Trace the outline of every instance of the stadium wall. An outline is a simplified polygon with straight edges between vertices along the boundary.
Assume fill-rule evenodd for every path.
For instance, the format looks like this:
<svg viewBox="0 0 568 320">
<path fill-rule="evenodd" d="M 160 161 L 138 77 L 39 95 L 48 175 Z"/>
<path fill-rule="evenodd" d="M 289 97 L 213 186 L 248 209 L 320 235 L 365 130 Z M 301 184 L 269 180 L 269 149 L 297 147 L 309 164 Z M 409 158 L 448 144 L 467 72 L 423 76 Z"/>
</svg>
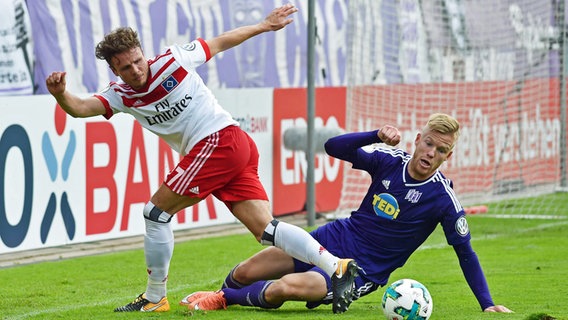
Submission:
<svg viewBox="0 0 568 320">
<path fill-rule="evenodd" d="M 0 100 L 0 109 L 14 112 L 3 112 L 0 125 L 0 254 L 17 251 L 138 235 L 145 231 L 141 213 L 144 205 L 180 157 L 163 142 L 145 130 L 128 115 L 117 114 L 108 121 L 102 117 L 83 119 L 74 119 L 64 113 L 49 94 L 21 97 L 5 97 Z M 261 157 L 259 168 L 261 179 L 272 201 L 275 216 L 300 212 L 304 209 L 306 160 L 303 152 L 286 150 L 282 145 L 282 134 L 289 127 L 305 127 L 306 89 L 219 89 L 214 92 L 218 99 L 257 143 Z M 174 230 L 196 228 L 217 224 L 233 223 L 235 219 L 221 202 L 210 197 L 197 206 L 178 213 L 172 222 Z M 318 211 L 333 210 L 337 205 L 341 183 L 339 162 L 319 153 L 316 174 L 320 188 L 318 195 Z M 318 125 L 334 127 L 343 126 L 345 110 L 345 88 L 320 88 L 318 92 L 318 102 L 325 106 L 318 114 Z"/>
<path fill-rule="evenodd" d="M 17 251 L 138 235 L 145 232 L 141 215 L 143 207 L 169 170 L 177 163 L 179 156 L 154 135 L 144 130 L 129 115 L 117 114 L 108 121 L 102 117 L 86 119 L 74 119 L 64 113 L 49 95 L 0 98 L 0 109 L 13 111 L 3 112 L 0 127 L 0 254 Z M 504 167 L 544 165 L 551 168 L 537 176 L 523 177 L 536 184 L 554 183 L 558 179 L 559 121 L 558 102 L 555 95 L 543 94 L 534 108 L 517 123 L 506 117 L 486 118 L 487 109 L 474 108 L 480 97 L 475 93 L 479 83 L 444 85 L 445 92 L 461 91 L 464 96 L 464 104 L 473 104 L 457 115 L 462 124 L 462 137 L 452 159 L 444 165 L 443 170 L 454 182 L 461 199 L 484 192 L 492 178 L 463 174 L 470 171 L 491 174 L 499 157 Z M 306 160 L 304 151 L 290 150 L 284 146 L 283 137 L 287 130 L 306 128 L 307 91 L 303 88 L 287 89 L 215 89 L 214 94 L 258 145 L 261 159 L 259 168 L 261 180 L 267 189 L 275 216 L 303 212 L 306 198 Z M 329 212 L 337 209 L 344 181 L 344 163 L 318 152 L 315 160 L 316 212 Z M 316 129 L 346 129 L 346 88 L 342 87 L 316 88 Z M 189 208 L 177 214 L 172 223 L 174 230 L 196 228 L 218 224 L 234 223 L 235 219 L 221 202 L 211 196 L 194 208 Z M 413 146 L 412 140 L 429 114 L 418 112 L 414 103 L 400 103 L 400 107 L 388 114 L 389 122 L 401 128 L 403 139 L 400 146 L 410 152 Z M 504 148 L 493 148 L 503 135 L 499 130 L 505 126 L 515 126 L 520 136 Z M 405 84 L 366 88 L 386 96 L 405 89 Z M 355 119 L 359 130 L 373 130 L 377 124 L 370 124 L 369 119 Z M 417 85 L 427 98 L 434 89 L 426 85 Z M 552 79 L 549 86 L 557 88 L 557 81 Z M 445 106 L 441 100 L 431 102 Z M 518 170 L 502 170 L 511 173 Z"/>
<path fill-rule="evenodd" d="M 561 68 L 556 38 L 555 2 L 522 0 L 497 2 L 499 9 L 483 15 L 483 10 L 495 1 L 460 2 L 466 9 L 443 13 L 438 3 L 410 1 L 317 1 L 316 9 L 318 37 L 316 46 L 317 126 L 370 130 L 382 125 L 377 114 L 403 129 L 403 146 L 410 151 L 415 133 L 431 109 L 454 110 L 464 127 L 461 144 L 443 169 L 456 183 L 456 190 L 462 197 L 486 192 L 490 181 L 505 181 L 503 190 L 523 179 L 522 185 L 557 184 L 558 170 L 567 166 L 559 162 L 558 153 L 564 147 L 558 136 L 565 124 L 560 122 L 558 72 Z M 0 188 L 0 253 L 140 234 L 143 228 L 137 214 L 178 156 L 127 117 L 117 116 L 110 121 L 70 119 L 57 109 L 52 98 L 45 95 L 44 77 L 53 70 L 67 70 L 69 90 L 84 94 L 101 90 L 114 78 L 105 62 L 94 59 L 93 47 L 103 34 L 120 25 L 131 25 L 139 31 L 145 52 L 150 57 L 170 43 L 182 43 L 198 37 L 207 38 L 252 20 L 238 20 L 237 17 L 258 18 L 283 1 L 225 1 L 174 1 L 116 0 L 110 6 L 107 0 L 78 1 L 13 0 L 0 15 L 0 42 L 9 55 L 0 57 L 0 95 L 37 93 L 33 96 L 0 98 Z M 269 191 L 275 216 L 304 210 L 306 161 L 303 152 L 285 149 L 281 140 L 285 131 L 305 127 L 306 91 L 297 87 L 306 87 L 307 1 L 296 2 L 300 10 L 292 24 L 280 32 L 267 34 L 217 56 L 198 70 L 206 83 L 257 142 L 261 151 L 260 177 Z M 342 164 L 319 153 L 316 160 L 316 211 L 333 211 L 339 201 L 343 178 Z M 235 221 L 221 204 L 210 198 L 195 208 L 178 214 L 174 228 L 190 228 Z M 356 126 L 346 123 L 345 85 L 354 91 L 370 89 L 348 107 L 370 106 L 371 116 L 354 119 Z M 370 19 L 356 19 L 370 32 L 348 32 L 348 4 Z M 362 64 L 356 81 L 348 81 L 348 61 Z M 463 23 L 452 30 L 444 22 L 449 14 Z M 421 33 L 429 34 L 430 43 L 415 42 Z M 545 168 L 530 176 L 525 169 L 538 166 Z M 448 97 L 460 97 L 458 107 Z M 361 49 L 365 43 L 372 43 L 372 50 Z M 446 49 L 456 41 L 457 52 Z M 350 45 L 349 39 L 361 40 Z M 425 59 L 430 52 L 435 59 Z M 349 47 L 356 49 L 350 57 Z"/>
</svg>

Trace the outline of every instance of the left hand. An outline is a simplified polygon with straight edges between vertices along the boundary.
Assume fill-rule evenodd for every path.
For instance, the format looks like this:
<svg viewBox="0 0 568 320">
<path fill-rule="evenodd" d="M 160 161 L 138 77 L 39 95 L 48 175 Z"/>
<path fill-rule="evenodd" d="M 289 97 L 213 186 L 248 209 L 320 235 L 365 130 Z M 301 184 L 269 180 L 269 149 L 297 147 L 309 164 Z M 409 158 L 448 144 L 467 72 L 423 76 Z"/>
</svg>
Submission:
<svg viewBox="0 0 568 320">
<path fill-rule="evenodd" d="M 496 305 L 494 306 L 489 307 L 485 309 L 484 308 L 484 312 L 492 312 L 509 313 L 513 313 L 513 311 L 504 306 L 500 305 Z"/>
<path fill-rule="evenodd" d="M 293 21 L 293 19 L 288 17 L 299 10 L 292 4 L 288 3 L 288 4 L 282 6 L 274 9 L 265 19 L 263 23 L 267 28 L 268 30 L 275 31 L 282 29 Z"/>
</svg>

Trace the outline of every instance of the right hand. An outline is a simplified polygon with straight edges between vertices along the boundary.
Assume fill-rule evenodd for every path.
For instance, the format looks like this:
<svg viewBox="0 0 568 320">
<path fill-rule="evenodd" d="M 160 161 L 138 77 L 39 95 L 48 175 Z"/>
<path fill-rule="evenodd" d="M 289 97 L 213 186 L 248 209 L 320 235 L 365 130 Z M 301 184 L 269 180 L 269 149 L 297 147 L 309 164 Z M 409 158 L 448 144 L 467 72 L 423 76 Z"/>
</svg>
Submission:
<svg viewBox="0 0 568 320">
<path fill-rule="evenodd" d="M 46 79 L 46 86 L 49 92 L 54 96 L 60 95 L 64 93 L 66 89 L 66 79 L 65 81 L 66 72 L 52 72 Z"/>
<path fill-rule="evenodd" d="M 92 96 L 85 98 L 81 98 L 73 94 L 66 90 L 66 79 L 65 81 L 66 72 L 52 72 L 46 79 L 46 85 L 48 90 L 54 97 L 61 108 L 67 113 L 73 117 L 81 117 L 81 118 L 99 115 L 104 115 L 107 111 L 103 103 L 96 97 Z"/>
<path fill-rule="evenodd" d="M 513 313 L 513 311 L 504 306 L 500 305 L 495 305 L 484 309 L 484 312 L 492 312 L 509 313 Z"/>
<path fill-rule="evenodd" d="M 384 125 L 379 131 L 377 135 L 385 144 L 392 146 L 396 146 L 401 140 L 401 135 L 398 129 L 395 127 L 388 125 Z"/>
</svg>

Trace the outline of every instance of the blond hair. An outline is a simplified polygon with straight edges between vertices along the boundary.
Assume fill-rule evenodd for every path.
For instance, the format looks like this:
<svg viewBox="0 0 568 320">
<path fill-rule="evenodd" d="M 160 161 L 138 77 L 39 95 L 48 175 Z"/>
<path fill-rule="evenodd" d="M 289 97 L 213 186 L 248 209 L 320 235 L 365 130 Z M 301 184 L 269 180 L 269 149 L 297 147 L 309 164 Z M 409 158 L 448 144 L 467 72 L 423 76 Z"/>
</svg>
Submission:
<svg viewBox="0 0 568 320">
<path fill-rule="evenodd" d="M 460 125 L 458 121 L 453 117 L 449 115 L 441 113 L 435 113 L 430 116 L 428 121 L 423 131 L 428 130 L 428 129 L 439 133 L 446 134 L 453 134 L 454 138 L 454 141 L 451 147 L 454 147 L 459 137 L 460 133 Z"/>
</svg>

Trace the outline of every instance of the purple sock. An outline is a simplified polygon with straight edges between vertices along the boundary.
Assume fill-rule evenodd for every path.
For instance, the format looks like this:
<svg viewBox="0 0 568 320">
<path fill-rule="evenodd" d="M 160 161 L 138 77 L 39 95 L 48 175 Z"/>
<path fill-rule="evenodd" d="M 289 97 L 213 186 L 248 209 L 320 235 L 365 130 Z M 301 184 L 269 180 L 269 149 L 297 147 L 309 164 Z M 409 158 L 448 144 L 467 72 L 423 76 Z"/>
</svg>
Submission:
<svg viewBox="0 0 568 320">
<path fill-rule="evenodd" d="M 234 267 L 227 276 L 224 282 L 223 281 L 222 289 L 229 288 L 237 289 L 245 287 L 245 285 L 240 283 L 233 278 L 233 275 L 234 271 L 238 266 L 238 265 Z"/>
<path fill-rule="evenodd" d="M 239 289 L 227 288 L 223 288 L 224 296 L 227 302 L 227 305 L 232 305 L 236 304 L 244 306 L 253 306 L 270 309 L 274 309 L 279 307 L 282 305 L 274 305 L 270 304 L 266 301 L 264 297 L 264 293 L 266 289 L 273 281 L 259 281 Z"/>
</svg>

